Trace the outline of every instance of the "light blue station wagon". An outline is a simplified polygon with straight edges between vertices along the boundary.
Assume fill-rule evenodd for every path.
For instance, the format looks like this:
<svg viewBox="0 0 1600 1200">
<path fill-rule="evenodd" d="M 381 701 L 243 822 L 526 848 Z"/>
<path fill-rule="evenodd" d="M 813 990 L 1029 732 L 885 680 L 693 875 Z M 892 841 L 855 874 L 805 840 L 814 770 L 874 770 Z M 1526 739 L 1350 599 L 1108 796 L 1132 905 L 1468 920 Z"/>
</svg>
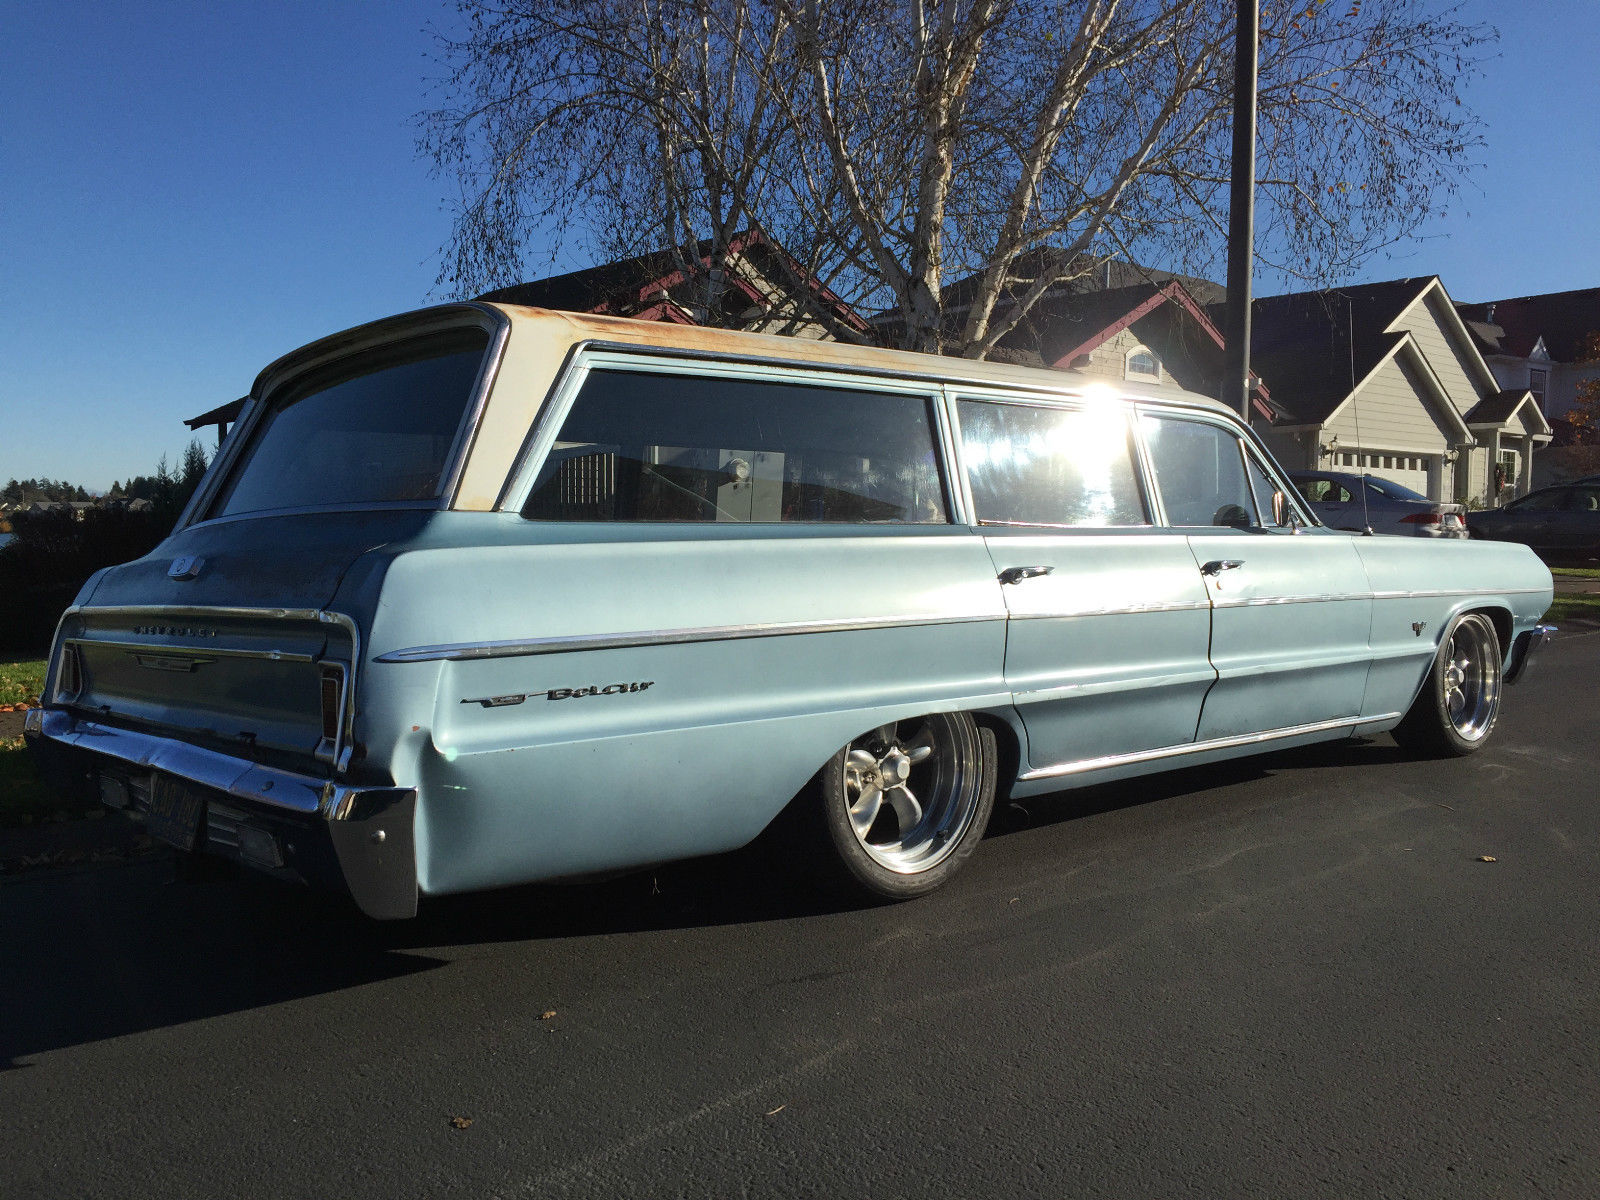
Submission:
<svg viewBox="0 0 1600 1200">
<path fill-rule="evenodd" d="M 1352 536 L 1320 527 L 1249 430 L 1213 400 L 1157 387 L 1119 390 L 1072 374 L 505 306 L 448 305 L 375 323 L 313 343 L 264 370 L 234 431 L 171 537 L 148 557 L 95 575 L 60 622 L 42 708 L 28 714 L 28 742 L 60 787 L 97 795 L 184 851 L 226 856 L 268 873 L 344 888 L 373 917 L 409 917 L 421 896 L 588 875 L 739 848 L 783 815 L 817 867 L 869 895 L 910 898 L 944 883 L 980 841 L 997 792 L 1016 796 L 1386 729 L 1419 753 L 1471 753 L 1492 731 L 1503 691 L 1548 633 L 1551 574 L 1521 545 Z"/>
</svg>

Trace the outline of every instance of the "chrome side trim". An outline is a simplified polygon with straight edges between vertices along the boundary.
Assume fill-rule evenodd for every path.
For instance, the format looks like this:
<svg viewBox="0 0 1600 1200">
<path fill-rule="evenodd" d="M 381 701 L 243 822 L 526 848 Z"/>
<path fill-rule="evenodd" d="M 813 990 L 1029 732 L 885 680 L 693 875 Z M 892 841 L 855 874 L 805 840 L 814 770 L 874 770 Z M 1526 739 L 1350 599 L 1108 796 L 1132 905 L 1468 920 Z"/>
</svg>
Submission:
<svg viewBox="0 0 1600 1200">
<path fill-rule="evenodd" d="M 496 658 L 728 640 L 735 640 L 906 627 L 1006 621 L 1005 613 L 961 615 L 923 615 L 876 618 L 850 618 L 804 622 L 779 622 L 641 631 L 600 635 L 570 635 L 412 647 L 395 650 L 375 657 L 374 662 L 389 663 Z"/>
<path fill-rule="evenodd" d="M 1380 600 L 1426 598 L 1479 597 L 1487 599 L 1503 596 L 1540 594 L 1549 590 L 1540 588 L 1496 589 L 1482 588 L 1464 589 L 1412 590 L 1379 591 L 1373 593 L 1373 599 Z"/>
<path fill-rule="evenodd" d="M 1213 608 L 1239 608 L 1316 603 L 1331 603 L 1372 600 L 1371 593 L 1350 593 L 1348 594 L 1320 594 L 1296 596 L 1257 597 L 1235 598 L 1217 598 L 1212 601 Z"/>
<path fill-rule="evenodd" d="M 1130 615 L 1134 614 L 1209 610 L 1212 606 L 1211 601 L 1185 601 L 1101 608 L 1092 608 L 1039 612 L 1015 612 L 1009 615 L 1012 620 L 1068 619 L 1073 618 Z"/>
<path fill-rule="evenodd" d="M 1359 725 L 1399 718 L 1403 714 L 1396 712 L 1367 717 L 1355 716 L 1206 741 L 1077 761 L 1031 770 L 1019 776 L 1019 782 L 1061 777 L 1119 766 L 1264 743 L 1277 740 L 1341 729 L 1355 730 Z"/>
</svg>

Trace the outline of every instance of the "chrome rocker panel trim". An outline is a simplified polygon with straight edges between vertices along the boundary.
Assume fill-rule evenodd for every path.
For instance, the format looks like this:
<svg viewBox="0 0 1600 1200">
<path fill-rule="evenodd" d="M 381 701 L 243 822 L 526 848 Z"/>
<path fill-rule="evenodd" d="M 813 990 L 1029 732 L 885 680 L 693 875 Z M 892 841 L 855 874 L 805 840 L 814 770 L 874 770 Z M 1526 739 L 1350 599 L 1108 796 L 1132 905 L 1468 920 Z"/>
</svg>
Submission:
<svg viewBox="0 0 1600 1200">
<path fill-rule="evenodd" d="M 1230 749 L 1300 736 L 1345 729 L 1353 733 L 1360 727 L 1399 719 L 1403 714 L 1396 712 L 1370 716 L 1350 716 L 1332 720 L 1149 750 L 1075 761 L 1027 771 L 1018 777 L 1020 782 L 1063 777 L 1105 769 L 1205 752 Z"/>
<path fill-rule="evenodd" d="M 1517 636 L 1512 645 L 1503 677 L 1507 683 L 1515 683 L 1526 677 L 1526 672 L 1534 657 L 1558 630 L 1555 625 L 1539 624 Z"/>
<path fill-rule="evenodd" d="M 361 910 L 378 919 L 415 916 L 418 898 L 413 821 L 417 792 L 410 788 L 354 786 L 265 766 L 173 739 L 101 724 L 58 709 L 33 709 L 25 717 L 25 734 L 42 762 L 54 750 L 56 758 L 80 755 L 174 776 L 233 800 L 243 801 L 264 814 L 297 819 L 313 830 L 320 823 L 332 845 L 345 885 Z"/>
</svg>

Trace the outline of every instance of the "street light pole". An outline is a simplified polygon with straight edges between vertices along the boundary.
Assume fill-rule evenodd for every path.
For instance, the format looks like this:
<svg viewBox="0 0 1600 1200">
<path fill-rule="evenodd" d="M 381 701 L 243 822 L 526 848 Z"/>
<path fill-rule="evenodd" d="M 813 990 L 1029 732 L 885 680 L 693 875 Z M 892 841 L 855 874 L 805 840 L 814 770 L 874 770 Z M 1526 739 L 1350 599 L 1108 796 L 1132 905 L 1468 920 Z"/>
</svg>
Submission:
<svg viewBox="0 0 1600 1200">
<path fill-rule="evenodd" d="M 1259 0 L 1237 0 L 1232 121 L 1232 145 L 1225 330 L 1226 362 L 1220 400 L 1237 408 L 1247 424 L 1250 418 L 1249 392 L 1255 168 L 1256 158 L 1256 108 L 1259 24 Z"/>
</svg>

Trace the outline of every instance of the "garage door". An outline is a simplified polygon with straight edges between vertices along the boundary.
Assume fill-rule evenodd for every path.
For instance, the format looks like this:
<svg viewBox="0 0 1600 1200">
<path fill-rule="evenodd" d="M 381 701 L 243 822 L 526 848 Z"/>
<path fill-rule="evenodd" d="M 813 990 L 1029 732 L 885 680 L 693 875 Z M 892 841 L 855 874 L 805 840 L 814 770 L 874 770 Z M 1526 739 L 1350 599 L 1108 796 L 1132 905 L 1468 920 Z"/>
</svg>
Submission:
<svg viewBox="0 0 1600 1200">
<path fill-rule="evenodd" d="M 1436 499 L 1431 489 L 1431 478 L 1438 478 L 1436 456 L 1375 453 L 1360 453 L 1351 457 L 1360 457 L 1362 471 L 1378 478 L 1394 482 L 1425 496 Z"/>
</svg>

